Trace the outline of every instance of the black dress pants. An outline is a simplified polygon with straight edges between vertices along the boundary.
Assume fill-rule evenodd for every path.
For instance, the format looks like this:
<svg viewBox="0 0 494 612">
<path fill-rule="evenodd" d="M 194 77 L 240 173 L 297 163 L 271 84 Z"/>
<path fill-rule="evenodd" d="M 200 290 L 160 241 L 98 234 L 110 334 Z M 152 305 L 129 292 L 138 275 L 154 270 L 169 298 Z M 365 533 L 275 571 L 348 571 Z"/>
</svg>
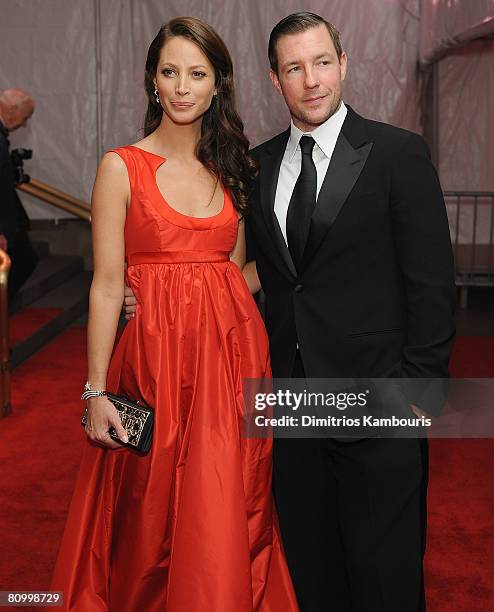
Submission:
<svg viewBox="0 0 494 612">
<path fill-rule="evenodd" d="M 425 612 L 423 571 L 426 531 L 426 496 L 428 476 L 428 447 L 426 439 L 394 439 L 372 438 L 349 441 L 313 439 L 274 439 L 273 486 L 285 551 L 301 612 Z M 304 377 L 303 365 L 298 358 L 292 377 Z"/>
</svg>

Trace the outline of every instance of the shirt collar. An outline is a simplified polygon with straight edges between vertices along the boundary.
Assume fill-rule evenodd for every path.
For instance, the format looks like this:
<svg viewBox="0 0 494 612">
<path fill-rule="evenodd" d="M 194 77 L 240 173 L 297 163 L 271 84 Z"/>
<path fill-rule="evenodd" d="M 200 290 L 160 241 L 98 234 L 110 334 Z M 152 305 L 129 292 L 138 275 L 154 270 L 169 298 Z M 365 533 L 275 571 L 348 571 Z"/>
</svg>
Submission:
<svg viewBox="0 0 494 612">
<path fill-rule="evenodd" d="M 347 113 L 347 108 L 342 101 L 338 110 L 322 124 L 310 132 L 303 132 L 293 124 L 293 120 L 291 121 L 290 134 L 287 146 L 288 160 L 292 162 L 300 140 L 303 135 L 308 135 L 312 136 L 326 157 L 330 158 L 333 152 L 335 144 Z"/>
</svg>

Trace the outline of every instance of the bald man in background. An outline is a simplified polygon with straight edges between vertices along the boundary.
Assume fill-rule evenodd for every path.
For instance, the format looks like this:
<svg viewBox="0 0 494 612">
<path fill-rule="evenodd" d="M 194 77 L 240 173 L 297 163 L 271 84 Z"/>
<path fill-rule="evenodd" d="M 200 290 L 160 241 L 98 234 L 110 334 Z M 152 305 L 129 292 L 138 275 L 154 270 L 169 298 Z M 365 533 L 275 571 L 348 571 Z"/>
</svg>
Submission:
<svg viewBox="0 0 494 612">
<path fill-rule="evenodd" d="M 35 268 L 38 260 L 37 255 L 30 242 L 27 232 L 30 226 L 29 219 L 17 194 L 14 168 L 10 154 L 9 133 L 21 127 L 25 127 L 34 111 L 34 100 L 24 91 L 17 89 L 7 89 L 0 93 L 0 248 L 8 252 L 12 262 L 9 278 L 9 298 L 13 297 Z"/>
</svg>

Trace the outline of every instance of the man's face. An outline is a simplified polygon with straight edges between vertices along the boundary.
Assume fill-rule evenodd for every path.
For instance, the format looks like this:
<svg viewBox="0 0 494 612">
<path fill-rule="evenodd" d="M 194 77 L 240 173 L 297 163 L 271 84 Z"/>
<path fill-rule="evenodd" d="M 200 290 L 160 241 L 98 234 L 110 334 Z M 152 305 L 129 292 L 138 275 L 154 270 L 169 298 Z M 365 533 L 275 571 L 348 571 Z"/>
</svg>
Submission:
<svg viewBox="0 0 494 612">
<path fill-rule="evenodd" d="M 278 75 L 270 69 L 270 77 L 275 87 L 285 100 L 295 125 L 304 132 L 311 131 L 324 122 L 339 109 L 341 98 L 341 84 L 346 75 L 347 58 L 344 51 L 339 62 L 333 42 L 324 23 L 302 32 L 282 36 L 277 43 Z"/>
</svg>

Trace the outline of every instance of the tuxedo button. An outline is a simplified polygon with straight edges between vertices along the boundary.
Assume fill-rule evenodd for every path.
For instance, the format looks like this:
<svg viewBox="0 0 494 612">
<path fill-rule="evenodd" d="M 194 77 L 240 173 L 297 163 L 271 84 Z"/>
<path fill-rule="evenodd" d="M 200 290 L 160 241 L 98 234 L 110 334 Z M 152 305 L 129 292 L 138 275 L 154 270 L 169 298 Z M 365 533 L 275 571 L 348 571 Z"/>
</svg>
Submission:
<svg viewBox="0 0 494 612">
<path fill-rule="evenodd" d="M 304 288 L 302 284 L 297 284 L 294 289 L 294 291 L 298 293 L 302 292 Z"/>
</svg>

